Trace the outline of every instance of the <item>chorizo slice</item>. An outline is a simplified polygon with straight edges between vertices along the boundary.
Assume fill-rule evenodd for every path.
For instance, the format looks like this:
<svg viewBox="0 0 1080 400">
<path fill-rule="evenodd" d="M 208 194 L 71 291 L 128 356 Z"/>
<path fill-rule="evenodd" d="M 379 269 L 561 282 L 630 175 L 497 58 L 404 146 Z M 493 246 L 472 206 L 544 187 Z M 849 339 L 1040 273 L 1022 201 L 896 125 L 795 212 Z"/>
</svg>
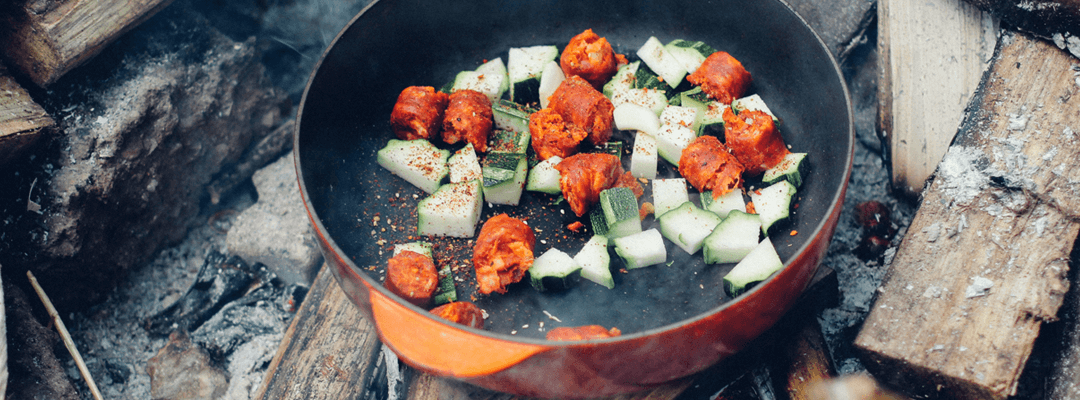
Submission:
<svg viewBox="0 0 1080 400">
<path fill-rule="evenodd" d="M 484 329 L 484 323 L 483 312 L 478 306 L 473 303 L 464 301 L 455 301 L 433 308 L 430 312 L 435 315 L 452 322 L 472 327 L 478 329 Z"/>
<path fill-rule="evenodd" d="M 530 115 L 529 122 L 529 129 L 531 137 L 531 145 L 540 160 L 545 160 L 553 156 L 565 158 L 576 153 L 581 142 L 589 135 L 577 125 L 567 124 L 560 114 L 549 108 L 545 108 Z"/>
<path fill-rule="evenodd" d="M 736 115 L 728 108 L 723 113 L 725 142 L 732 153 L 744 167 L 747 174 L 753 176 L 760 174 L 781 162 L 786 155 L 790 153 L 771 116 L 763 111 L 744 111 Z"/>
<path fill-rule="evenodd" d="M 430 139 L 437 138 L 442 127 L 444 112 L 448 105 L 449 99 L 447 94 L 440 92 L 429 86 L 411 86 L 406 88 L 400 93 L 391 113 L 391 128 L 399 140 Z"/>
<path fill-rule="evenodd" d="M 583 78 L 575 75 L 567 78 L 559 85 L 551 96 L 549 102 L 549 107 L 561 115 L 563 119 L 587 132 L 589 141 L 594 145 L 598 146 L 608 141 L 612 134 L 614 106 L 612 102 Z"/>
<path fill-rule="evenodd" d="M 456 91 L 449 95 L 449 102 L 444 115 L 442 130 L 442 140 L 449 144 L 457 143 L 463 140 L 471 143 L 476 151 L 482 153 L 487 151 L 488 138 L 493 130 L 493 113 L 490 99 L 485 95 L 477 91 L 465 89 Z"/>
<path fill-rule="evenodd" d="M 609 42 L 604 38 L 599 36 L 590 29 L 586 29 L 585 31 L 573 37 L 562 52 L 560 60 L 560 67 L 566 76 L 578 75 L 591 84 L 594 88 L 599 89 L 616 73 L 619 66 L 619 60 Z"/>
<path fill-rule="evenodd" d="M 558 327 L 551 330 L 546 333 L 546 339 L 550 341 L 575 341 L 607 338 L 620 336 L 621 332 L 618 328 L 614 327 L 607 329 L 599 325 L 588 325 L 576 327 Z"/>
<path fill-rule="evenodd" d="M 564 159 L 554 167 L 560 172 L 560 188 L 565 199 L 575 214 L 580 217 L 586 214 L 592 206 L 599 202 L 600 192 L 614 186 L 624 174 L 619 157 L 610 154 L 598 153 L 579 153 Z"/>
<path fill-rule="evenodd" d="M 420 307 L 427 307 L 430 303 L 438 285 L 438 274 L 431 257 L 411 251 L 402 251 L 389 260 L 384 283 L 385 287 L 405 300 Z"/>
<path fill-rule="evenodd" d="M 741 175 L 743 171 L 743 167 L 736 157 L 730 153 L 725 145 L 714 136 L 706 135 L 695 139 L 682 151 L 679 163 L 679 173 L 695 188 L 701 192 L 712 190 L 714 199 L 741 186 Z"/>
<path fill-rule="evenodd" d="M 721 51 L 717 51 L 705 59 L 695 72 L 689 75 L 686 79 L 691 83 L 698 86 L 711 98 L 725 104 L 729 104 L 734 100 L 742 96 L 748 90 L 752 80 L 751 74 L 744 68 L 740 62 L 728 53 Z"/>
<path fill-rule="evenodd" d="M 473 262 L 479 289 L 482 294 L 499 293 L 506 293 L 507 286 L 520 281 L 534 261 L 535 234 L 531 228 L 521 220 L 510 217 L 506 214 L 499 214 L 488 219 L 482 227 L 477 237 L 473 250 Z"/>
</svg>

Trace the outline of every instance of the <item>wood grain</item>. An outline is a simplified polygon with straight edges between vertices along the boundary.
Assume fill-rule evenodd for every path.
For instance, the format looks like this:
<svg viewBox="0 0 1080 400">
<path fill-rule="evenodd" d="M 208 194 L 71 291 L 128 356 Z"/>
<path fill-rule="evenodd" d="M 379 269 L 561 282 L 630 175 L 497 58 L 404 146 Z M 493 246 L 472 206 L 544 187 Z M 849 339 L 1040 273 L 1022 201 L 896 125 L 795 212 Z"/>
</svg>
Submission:
<svg viewBox="0 0 1080 400">
<path fill-rule="evenodd" d="M 893 186 L 902 193 L 916 195 L 923 190 L 925 181 L 932 173 L 951 142 L 960 122 L 963 112 L 980 80 L 992 54 L 998 31 L 997 24 L 991 16 L 960 0 L 926 0 L 922 1 L 880 0 L 878 4 L 878 48 L 881 71 L 878 90 L 879 130 L 887 140 Z"/>
<path fill-rule="evenodd" d="M 348 299 L 331 274 L 328 267 L 324 265 L 283 338 L 282 343 L 271 364 L 255 399 L 355 399 L 368 385 L 381 345 L 373 326 Z"/>
<path fill-rule="evenodd" d="M 27 76 L 38 85 L 44 87 L 54 82 L 64 74 L 95 55 L 115 39 L 168 5 L 173 0 L 55 0 L 27 2 L 13 13 L 0 16 L 0 44 L 3 48 L 3 57 L 9 66 Z"/>
<path fill-rule="evenodd" d="M 0 64 L 0 165 L 4 165 L 32 146 L 41 136 L 55 125 L 54 120 L 32 99 L 27 91 L 22 87 L 9 75 L 4 67 Z"/>
<path fill-rule="evenodd" d="M 1022 34 L 1006 34 L 952 147 L 940 165 L 897 252 L 871 312 L 854 344 L 864 352 L 867 367 L 890 385 L 918 393 L 942 393 L 953 398 L 1002 399 L 1014 393 L 1043 321 L 1054 321 L 1069 284 L 1066 277 L 1069 255 L 1080 229 L 1080 182 L 1071 177 L 1080 164 L 1080 147 L 1076 146 L 1076 130 L 1080 125 L 1080 98 L 1076 81 L 1080 70 L 1077 60 L 1047 42 Z"/>
</svg>

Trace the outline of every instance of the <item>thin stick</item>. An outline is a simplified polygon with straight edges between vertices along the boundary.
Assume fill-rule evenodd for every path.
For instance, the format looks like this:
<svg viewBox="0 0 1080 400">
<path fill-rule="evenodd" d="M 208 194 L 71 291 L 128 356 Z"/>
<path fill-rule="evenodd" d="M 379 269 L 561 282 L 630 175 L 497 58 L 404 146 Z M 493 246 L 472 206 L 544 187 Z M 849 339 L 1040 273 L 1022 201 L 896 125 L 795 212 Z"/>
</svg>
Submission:
<svg viewBox="0 0 1080 400">
<path fill-rule="evenodd" d="M 58 313 L 31 271 L 26 271 L 31 284 L 45 306 L 49 315 L 53 320 L 62 339 L 70 354 L 72 355 L 83 378 L 86 382 L 95 400 L 102 400 L 103 398 L 97 387 L 71 337 Z"/>
</svg>

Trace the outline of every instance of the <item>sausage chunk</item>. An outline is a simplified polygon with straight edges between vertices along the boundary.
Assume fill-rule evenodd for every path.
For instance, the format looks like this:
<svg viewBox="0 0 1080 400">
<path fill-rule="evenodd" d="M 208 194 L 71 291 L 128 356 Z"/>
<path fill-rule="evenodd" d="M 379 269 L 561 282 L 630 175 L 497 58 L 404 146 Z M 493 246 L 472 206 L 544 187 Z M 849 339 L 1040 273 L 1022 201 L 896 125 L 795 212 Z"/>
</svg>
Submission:
<svg viewBox="0 0 1080 400">
<path fill-rule="evenodd" d="M 564 197 L 571 207 L 572 211 L 579 217 L 584 215 L 595 204 L 599 202 L 600 191 L 617 186 L 624 186 L 630 188 L 638 196 L 643 195 L 643 190 L 637 180 L 628 172 L 624 172 L 621 162 L 618 157 L 610 154 L 596 153 L 580 153 L 569 157 L 556 164 L 555 168 L 560 172 L 560 187 Z"/>
<path fill-rule="evenodd" d="M 484 329 L 484 322 L 483 313 L 481 309 L 473 303 L 462 301 L 457 301 L 445 304 L 430 310 L 431 313 L 449 321 L 479 329 Z"/>
<path fill-rule="evenodd" d="M 488 138 L 493 130 L 493 113 L 490 99 L 485 95 L 476 91 L 467 89 L 456 91 L 449 96 L 449 103 L 446 109 L 443 121 L 443 130 L 442 135 L 443 141 L 449 144 L 453 144 L 464 140 L 472 144 L 476 151 L 483 153 L 487 151 Z"/>
<path fill-rule="evenodd" d="M 550 341 L 571 341 L 599 339 L 621 336 L 621 331 L 617 328 L 613 326 L 610 330 L 598 325 L 586 325 L 588 326 L 570 327 L 558 327 L 551 330 L 546 333 L 546 339 Z"/>
<path fill-rule="evenodd" d="M 589 141 L 594 145 L 600 145 L 608 141 L 612 134 L 614 106 L 610 100 L 579 76 L 570 76 L 560 84 L 550 98 L 549 107 L 561 115 L 563 119 L 587 132 Z"/>
<path fill-rule="evenodd" d="M 722 103 L 727 104 L 740 97 L 747 91 L 752 81 L 751 74 L 743 67 L 741 63 L 729 54 L 722 51 L 717 51 L 706 58 L 699 68 L 686 78 L 689 82 L 700 87 L 709 97 Z"/>
<path fill-rule="evenodd" d="M 443 123 L 443 116 L 449 101 L 447 94 L 437 91 L 432 87 L 411 86 L 406 88 L 400 93 L 391 113 L 391 129 L 400 140 L 429 139 L 437 138 Z"/>
<path fill-rule="evenodd" d="M 620 63 L 612 47 L 606 39 L 597 35 L 590 28 L 573 37 L 561 54 L 560 66 L 566 76 L 578 75 L 582 77 L 595 88 L 599 89 L 616 73 Z"/>
<path fill-rule="evenodd" d="M 695 188 L 701 192 L 712 190 L 714 199 L 741 186 L 742 165 L 715 136 L 706 135 L 695 138 L 682 152 L 678 168 L 681 175 Z"/>
<path fill-rule="evenodd" d="M 438 274 L 431 257 L 411 251 L 403 251 L 389 259 L 384 286 L 389 290 L 411 303 L 420 307 L 427 307 L 430 303 L 438 285 Z"/>
<path fill-rule="evenodd" d="M 512 218 L 505 214 L 499 214 L 487 220 L 481 229 L 473 249 L 473 261 L 480 292 L 487 295 L 493 292 L 506 293 L 506 286 L 520 281 L 534 261 L 535 234 L 531 228 L 519 219 Z"/>
<path fill-rule="evenodd" d="M 529 126 L 532 147 L 540 160 L 545 160 L 553 156 L 564 158 L 577 153 L 579 144 L 589 135 L 578 126 L 566 123 L 562 116 L 550 108 L 545 108 L 530 115 Z"/>
<path fill-rule="evenodd" d="M 786 155 L 790 153 L 771 116 L 763 111 L 744 111 L 736 115 L 729 108 L 724 111 L 723 117 L 724 121 L 725 141 L 732 153 L 745 168 L 745 172 L 752 176 L 760 174 L 781 162 Z"/>
</svg>

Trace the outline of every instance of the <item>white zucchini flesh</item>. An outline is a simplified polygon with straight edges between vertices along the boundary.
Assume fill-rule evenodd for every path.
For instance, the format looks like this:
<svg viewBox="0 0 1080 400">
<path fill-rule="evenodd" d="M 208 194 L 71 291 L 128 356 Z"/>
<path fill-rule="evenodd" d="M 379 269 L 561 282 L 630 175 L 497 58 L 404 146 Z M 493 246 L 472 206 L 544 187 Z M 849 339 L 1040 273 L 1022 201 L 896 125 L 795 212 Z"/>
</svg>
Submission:
<svg viewBox="0 0 1080 400">
<path fill-rule="evenodd" d="M 762 182 L 771 184 L 785 179 L 797 188 L 801 185 L 806 167 L 805 161 L 806 153 L 789 153 L 775 166 L 765 171 L 762 178 Z"/>
<path fill-rule="evenodd" d="M 661 42 L 655 37 L 650 37 L 638 50 L 636 54 L 649 68 L 663 78 L 664 82 L 668 84 L 671 88 L 677 87 L 685 76 L 687 72 L 680 62 L 666 50 Z"/>
<path fill-rule="evenodd" d="M 415 242 L 396 244 L 393 253 L 394 257 L 403 251 L 410 251 L 431 257 L 433 256 L 433 246 L 430 242 L 419 241 Z"/>
<path fill-rule="evenodd" d="M 527 158 L 524 154 L 500 153 L 489 153 L 485 160 L 492 160 L 492 156 L 496 154 L 503 154 L 509 157 L 516 157 L 516 163 L 512 166 L 494 173 L 484 172 L 483 197 L 488 203 L 495 204 L 511 205 L 516 206 L 519 202 L 526 183 L 528 171 Z M 489 178 L 496 175 L 506 175 L 504 180 L 496 182 Z M 488 168 L 487 164 L 482 168 Z M 512 171 L 508 168 L 514 168 Z"/>
<path fill-rule="evenodd" d="M 631 163 L 630 172 L 634 177 L 654 180 L 657 174 L 658 154 L 657 143 L 655 137 L 643 131 L 638 131 L 635 135 L 633 150 L 631 156 Z"/>
<path fill-rule="evenodd" d="M 652 110 L 639 104 L 631 103 L 622 103 L 615 107 L 613 113 L 613 119 L 616 129 L 623 130 L 634 130 L 644 132 L 650 135 L 655 135 L 661 126 L 660 119 Z"/>
<path fill-rule="evenodd" d="M 627 269 L 634 269 L 664 263 L 667 258 L 667 253 L 662 234 L 657 229 L 653 228 L 635 234 L 613 239 L 616 253 L 624 260 Z"/>
<path fill-rule="evenodd" d="M 686 202 L 677 208 L 665 213 L 659 218 L 660 230 L 663 236 L 680 248 L 692 255 L 700 250 L 705 239 L 722 220 L 719 216 L 711 212 L 697 207 L 691 202 Z"/>
<path fill-rule="evenodd" d="M 640 61 L 634 61 L 620 67 L 616 73 L 609 82 L 605 84 L 602 91 L 605 97 L 613 100 L 615 93 L 633 88 L 635 80 L 635 75 L 640 65 Z"/>
<path fill-rule="evenodd" d="M 565 79 L 565 75 L 557 61 L 550 61 L 544 68 L 541 76 L 539 90 L 539 100 L 541 108 L 547 108 L 549 103 L 549 97 L 555 92 L 558 87 Z"/>
<path fill-rule="evenodd" d="M 743 292 L 750 283 L 761 281 L 783 268 L 783 263 L 779 257 L 770 239 L 766 237 L 749 253 L 723 278 L 725 289 L 733 296 L 737 296 Z"/>
<path fill-rule="evenodd" d="M 668 105 L 662 112 L 659 118 L 660 125 L 679 125 L 687 127 L 697 132 L 700 119 L 697 108 L 691 107 L 686 107 L 682 106 Z"/>
<path fill-rule="evenodd" d="M 525 190 L 541 192 L 551 194 L 561 194 L 560 180 L 561 176 L 559 172 L 555 167 L 562 159 L 560 156 L 553 156 L 545 160 L 538 163 L 529 171 Z"/>
<path fill-rule="evenodd" d="M 600 235 L 594 235 L 574 257 L 574 259 L 581 267 L 581 277 L 588 280 L 610 289 L 614 288 L 614 282 L 612 274 L 610 270 L 610 256 L 608 252 L 608 238 Z"/>
<path fill-rule="evenodd" d="M 496 77 L 495 79 L 501 81 L 498 92 L 493 100 L 502 98 L 509 88 L 509 79 L 506 66 L 501 57 L 497 57 L 479 66 L 475 71 L 483 74 L 485 78 L 492 76 Z"/>
<path fill-rule="evenodd" d="M 580 275 L 582 268 L 573 258 L 566 253 L 556 248 L 551 248 L 535 259 L 529 268 L 530 282 L 533 287 L 539 291 L 563 290 L 577 283 L 577 279 Z"/>
<path fill-rule="evenodd" d="M 779 122 L 777 118 L 758 94 L 754 94 L 732 101 L 731 108 L 737 113 L 749 110 L 752 111 L 761 111 L 766 113 L 771 116 L 774 122 Z"/>
<path fill-rule="evenodd" d="M 428 193 L 433 193 L 450 173 L 446 162 L 450 155 L 449 150 L 443 150 L 439 149 L 424 139 L 406 141 L 391 139 L 386 146 L 377 152 L 377 162 L 381 166 L 410 183 Z"/>
<path fill-rule="evenodd" d="M 663 125 L 658 131 L 656 136 L 659 155 L 673 165 L 678 166 L 682 151 L 697 137 L 697 133 L 693 130 L 687 127 L 680 125 Z"/>
<path fill-rule="evenodd" d="M 760 217 L 762 225 L 762 232 L 767 236 L 772 226 L 790 217 L 790 209 L 796 189 L 791 183 L 785 180 L 776 183 L 768 187 L 751 192 L 750 196 L 754 204 L 755 209 Z"/>
<path fill-rule="evenodd" d="M 546 65 L 557 58 L 559 53 L 557 47 L 552 45 L 535 46 L 518 48 L 510 48 L 507 63 L 508 75 L 510 82 L 510 99 L 519 103 L 523 103 L 540 100 L 538 91 L 542 74 Z"/>
<path fill-rule="evenodd" d="M 744 188 L 737 188 L 717 198 L 712 198 L 713 193 L 710 191 L 702 194 L 702 207 L 715 213 L 723 218 L 727 218 L 730 212 L 736 210 L 746 212 L 746 203 L 744 197 Z"/>
<path fill-rule="evenodd" d="M 423 236 L 442 236 L 466 238 L 473 237 L 483 206 L 480 180 L 458 183 L 445 184 L 429 197 L 422 200 L 418 203 L 417 210 L 418 219 L 417 234 Z"/>
<path fill-rule="evenodd" d="M 502 96 L 502 86 L 506 80 L 506 76 L 475 71 L 461 71 L 456 77 L 451 91 L 456 91 L 468 89 L 482 93 L 488 97 L 490 101 L 494 102 Z"/>
<path fill-rule="evenodd" d="M 618 107 L 619 105 L 627 103 L 634 104 L 644 107 L 653 111 L 655 115 L 659 116 L 668 104 L 668 100 L 664 92 L 655 89 L 639 88 L 630 88 L 621 90 L 615 92 L 611 98 L 613 106 Z"/>
<path fill-rule="evenodd" d="M 703 255 L 705 262 L 709 264 L 728 263 L 738 263 L 758 245 L 761 229 L 761 222 L 758 214 L 749 214 L 739 211 L 732 211 L 714 230 L 705 240 L 703 244 Z"/>
<path fill-rule="evenodd" d="M 480 164 L 473 145 L 470 143 L 464 147 L 455 152 L 449 159 L 448 163 L 450 179 L 450 183 L 457 183 L 475 180 L 482 179 L 482 172 Z"/>
<path fill-rule="evenodd" d="M 669 178 L 667 179 L 657 179 L 652 181 L 652 193 L 654 209 L 654 215 L 658 218 L 667 212 L 676 208 L 685 203 L 690 201 L 686 180 L 683 178 Z"/>
<path fill-rule="evenodd" d="M 665 49 L 674 57 L 675 57 L 688 73 L 694 73 L 707 57 L 716 50 L 701 43 L 677 39 L 665 45 Z"/>
</svg>

